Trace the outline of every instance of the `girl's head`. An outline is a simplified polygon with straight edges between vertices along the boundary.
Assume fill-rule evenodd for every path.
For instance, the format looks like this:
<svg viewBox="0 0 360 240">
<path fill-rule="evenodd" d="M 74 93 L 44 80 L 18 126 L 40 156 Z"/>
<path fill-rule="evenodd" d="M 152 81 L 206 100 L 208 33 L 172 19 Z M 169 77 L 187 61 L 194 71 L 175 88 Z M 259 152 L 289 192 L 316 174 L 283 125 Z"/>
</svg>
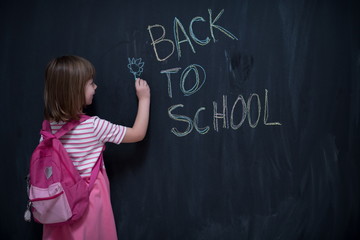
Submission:
<svg viewBox="0 0 360 240">
<path fill-rule="evenodd" d="M 46 68 L 45 75 L 45 87 L 44 91 L 45 111 L 44 110 L 45 119 L 55 121 L 66 121 L 74 119 L 79 119 L 79 114 L 81 114 L 83 109 L 86 105 L 91 104 L 90 95 L 92 101 L 92 95 L 95 93 L 96 85 L 92 82 L 95 75 L 95 68 L 89 61 L 81 57 L 75 56 L 61 56 L 63 57 L 56 58 L 49 62 Z M 89 88 L 93 87 L 93 93 Z"/>
</svg>

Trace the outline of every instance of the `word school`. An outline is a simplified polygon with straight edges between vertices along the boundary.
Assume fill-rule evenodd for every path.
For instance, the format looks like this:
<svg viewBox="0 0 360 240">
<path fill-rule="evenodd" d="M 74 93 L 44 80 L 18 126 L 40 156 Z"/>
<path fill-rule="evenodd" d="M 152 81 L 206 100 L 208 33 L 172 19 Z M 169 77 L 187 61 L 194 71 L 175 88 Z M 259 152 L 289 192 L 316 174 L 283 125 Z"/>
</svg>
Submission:
<svg viewBox="0 0 360 240">
<path fill-rule="evenodd" d="M 228 106 L 227 95 L 223 95 L 222 107 L 222 111 L 218 111 L 218 103 L 213 100 L 213 127 L 216 132 L 219 132 L 219 120 L 222 120 L 223 124 L 222 125 L 223 129 L 229 129 L 229 125 L 233 130 L 236 130 L 242 126 L 247 118 L 248 119 L 248 123 L 251 128 L 256 128 L 260 121 L 262 108 L 261 107 L 261 101 L 260 96 L 256 93 L 252 93 L 246 102 L 244 98 L 240 93 L 235 101 L 232 106 L 229 118 L 229 110 Z M 210 128 L 209 126 L 203 127 L 199 126 L 199 116 L 200 112 L 207 110 L 205 107 L 200 107 L 195 113 L 193 118 L 189 117 L 185 115 L 175 114 L 174 111 L 179 108 L 183 108 L 185 106 L 182 104 L 172 105 L 168 110 L 168 114 L 171 119 L 182 122 L 186 123 L 188 125 L 184 131 L 180 131 L 174 127 L 170 130 L 175 136 L 181 137 L 185 136 L 191 133 L 194 129 L 200 134 L 205 134 L 209 132 Z M 267 126 L 278 126 L 282 124 L 279 122 L 268 122 L 269 115 L 268 98 L 268 91 L 269 90 L 265 89 L 263 117 L 263 124 Z M 257 109 L 256 115 L 257 115 L 255 119 L 252 119 L 251 114 L 252 105 L 253 100 Z M 241 120 L 234 119 L 236 112 L 241 112 Z"/>
</svg>

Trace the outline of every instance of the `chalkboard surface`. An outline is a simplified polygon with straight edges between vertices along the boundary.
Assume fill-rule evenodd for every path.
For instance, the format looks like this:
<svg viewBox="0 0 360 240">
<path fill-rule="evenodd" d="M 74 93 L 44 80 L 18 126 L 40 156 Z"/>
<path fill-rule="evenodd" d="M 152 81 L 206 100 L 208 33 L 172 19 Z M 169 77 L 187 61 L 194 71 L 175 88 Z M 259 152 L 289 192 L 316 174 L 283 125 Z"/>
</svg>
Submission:
<svg viewBox="0 0 360 240">
<path fill-rule="evenodd" d="M 109 1 L 1 1 L 0 10 L 1 147 L 1 179 L 2 187 L 0 227 L 2 239 L 41 239 L 41 224 L 23 222 L 23 213 L 26 207 L 26 187 L 24 179 L 29 167 L 29 158 L 38 141 L 43 109 L 42 97 L 44 68 L 50 59 L 63 55 L 78 55 L 87 58 L 95 65 L 97 72 L 95 80 L 98 86 L 94 104 L 86 112 L 128 127 L 133 123 L 137 107 L 134 85 L 134 74 L 138 73 L 150 83 L 152 98 L 150 126 L 145 141 L 136 144 L 106 145 L 105 162 L 111 184 L 111 192 L 119 239 L 285 239 L 359 239 L 360 181 L 359 121 L 360 117 L 360 70 L 359 3 L 355 1 L 334 0 L 326 1 L 278 1 L 256 0 L 188 1 L 108 0 Z"/>
</svg>

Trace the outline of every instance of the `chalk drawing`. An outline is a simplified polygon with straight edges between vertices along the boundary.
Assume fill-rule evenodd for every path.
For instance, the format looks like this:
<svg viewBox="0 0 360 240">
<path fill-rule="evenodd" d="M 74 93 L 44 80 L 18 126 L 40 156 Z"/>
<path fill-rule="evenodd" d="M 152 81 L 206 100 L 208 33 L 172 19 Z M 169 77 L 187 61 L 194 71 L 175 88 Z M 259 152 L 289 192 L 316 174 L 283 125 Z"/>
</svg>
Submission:
<svg viewBox="0 0 360 240">
<path fill-rule="evenodd" d="M 142 74 L 144 65 L 144 61 L 143 63 L 141 58 L 135 59 L 136 58 L 131 58 L 133 59 L 128 58 L 129 64 L 127 65 L 130 71 L 134 76 L 135 80 Z"/>
</svg>

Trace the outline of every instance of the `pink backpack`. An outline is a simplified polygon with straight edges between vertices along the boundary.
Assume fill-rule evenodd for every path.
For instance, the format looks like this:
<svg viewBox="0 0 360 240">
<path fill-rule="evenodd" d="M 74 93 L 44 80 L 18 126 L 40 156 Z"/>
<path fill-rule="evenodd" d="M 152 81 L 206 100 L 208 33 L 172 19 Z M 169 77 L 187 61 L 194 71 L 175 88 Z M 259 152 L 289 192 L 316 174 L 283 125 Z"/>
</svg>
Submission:
<svg viewBox="0 0 360 240">
<path fill-rule="evenodd" d="M 34 220 L 43 224 L 57 224 L 70 223 L 76 221 L 83 215 L 89 204 L 89 195 L 99 172 L 102 161 L 102 152 L 92 171 L 89 185 L 80 175 L 74 166 L 67 152 L 60 141 L 60 137 L 90 117 L 82 114 L 80 121 L 71 121 L 62 126 L 54 135 L 51 132 L 50 122 L 44 119 L 41 132 L 43 139 L 35 149 L 31 157 L 30 163 L 30 167 L 28 191 L 29 200 L 28 209 L 25 214 L 25 220 L 30 221 L 32 212 Z"/>
</svg>

